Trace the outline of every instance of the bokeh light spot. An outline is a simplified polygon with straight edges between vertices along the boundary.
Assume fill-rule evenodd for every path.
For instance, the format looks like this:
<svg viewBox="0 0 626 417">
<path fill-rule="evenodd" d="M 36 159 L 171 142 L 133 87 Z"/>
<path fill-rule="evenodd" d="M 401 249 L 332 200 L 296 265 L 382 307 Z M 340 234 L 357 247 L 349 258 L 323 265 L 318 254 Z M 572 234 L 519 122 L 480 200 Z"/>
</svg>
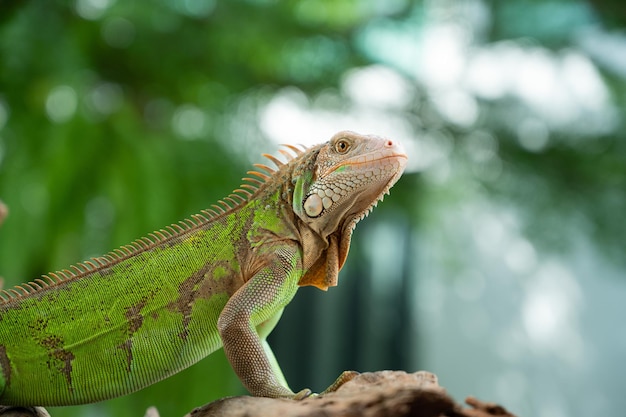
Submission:
<svg viewBox="0 0 626 417">
<path fill-rule="evenodd" d="M 133 42 L 135 38 L 135 26 L 130 20 L 118 17 L 114 17 L 106 20 L 102 27 L 102 37 L 109 46 L 121 49 L 129 47 Z"/>
<path fill-rule="evenodd" d="M 77 95 L 75 91 L 72 87 L 64 85 L 54 87 L 48 95 L 45 104 L 46 113 L 50 120 L 56 123 L 62 123 L 67 121 L 72 118 L 76 111 L 78 102 Z"/>
<path fill-rule="evenodd" d="M 78 15 L 85 19 L 90 20 L 96 20 L 102 17 L 108 8 L 114 4 L 115 0 L 77 0 L 75 4 L 75 9 Z"/>
<path fill-rule="evenodd" d="M 203 18 L 209 16 L 215 8 L 216 4 L 215 0 L 168 0 L 169 7 L 174 10 L 181 14 L 194 18 Z"/>
<path fill-rule="evenodd" d="M 540 152 L 544 150 L 548 144 L 549 140 L 549 131 L 547 126 L 542 120 L 528 117 L 520 121 L 517 127 L 517 137 L 520 144 L 526 150 L 534 152 Z"/>
<path fill-rule="evenodd" d="M 91 90 L 87 96 L 87 100 L 90 107 L 95 113 L 102 116 L 106 116 L 116 111 L 123 104 L 123 93 L 121 88 L 118 84 L 107 82 L 103 82 L 98 84 Z"/>
<path fill-rule="evenodd" d="M 196 139 L 202 136 L 205 132 L 207 128 L 207 123 L 206 116 L 202 110 L 193 105 L 186 104 L 179 107 L 174 113 L 172 122 L 175 133 L 184 139 Z"/>
<path fill-rule="evenodd" d="M 363 104 L 367 104 L 378 107 L 389 108 L 402 108 L 406 106 L 413 100 L 414 94 L 414 90 L 411 84 L 397 73 L 389 68 L 379 65 L 375 65 L 350 71 L 345 77 L 343 84 L 343 88 L 347 95 L 353 99 L 356 103 Z"/>
</svg>

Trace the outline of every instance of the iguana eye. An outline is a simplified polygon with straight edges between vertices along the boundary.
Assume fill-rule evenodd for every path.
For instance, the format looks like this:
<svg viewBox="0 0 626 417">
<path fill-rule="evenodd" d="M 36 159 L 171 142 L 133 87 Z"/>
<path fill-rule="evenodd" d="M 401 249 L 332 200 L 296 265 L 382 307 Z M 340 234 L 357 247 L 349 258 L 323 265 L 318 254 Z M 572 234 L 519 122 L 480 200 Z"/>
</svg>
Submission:
<svg viewBox="0 0 626 417">
<path fill-rule="evenodd" d="M 350 147 L 350 143 L 346 140 L 344 139 L 340 139 L 335 145 L 335 151 L 340 154 L 344 154 L 348 151 Z"/>
</svg>

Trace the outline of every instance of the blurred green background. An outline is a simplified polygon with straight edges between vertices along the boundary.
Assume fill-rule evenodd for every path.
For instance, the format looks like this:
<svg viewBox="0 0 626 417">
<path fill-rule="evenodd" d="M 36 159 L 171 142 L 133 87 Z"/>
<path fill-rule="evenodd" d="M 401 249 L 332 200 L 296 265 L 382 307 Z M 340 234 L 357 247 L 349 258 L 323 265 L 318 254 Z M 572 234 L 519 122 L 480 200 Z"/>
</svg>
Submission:
<svg viewBox="0 0 626 417">
<path fill-rule="evenodd" d="M 252 162 L 261 162 L 260 152 L 275 152 L 279 143 L 308 144 L 324 141 L 343 128 L 402 140 L 411 160 L 406 173 L 380 207 L 356 229 L 352 251 L 337 287 L 326 293 L 304 287 L 287 309 L 270 340 L 293 389 L 323 390 L 342 370 L 425 369 L 437 373 L 443 386 L 460 401 L 469 394 L 501 403 L 520 416 L 556 417 L 624 414 L 626 377 L 626 256 L 626 140 L 626 8 L 621 0 L 567 1 L 253 0 L 136 0 L 0 1 L 0 197 L 11 211 L 0 231 L 0 273 L 7 287 L 105 252 L 199 211 L 235 189 Z M 93 405 L 52 409 L 52 416 L 140 416 L 153 404 L 166 416 L 178 416 L 213 399 L 244 393 L 220 351 L 183 373 L 133 395 Z"/>
</svg>

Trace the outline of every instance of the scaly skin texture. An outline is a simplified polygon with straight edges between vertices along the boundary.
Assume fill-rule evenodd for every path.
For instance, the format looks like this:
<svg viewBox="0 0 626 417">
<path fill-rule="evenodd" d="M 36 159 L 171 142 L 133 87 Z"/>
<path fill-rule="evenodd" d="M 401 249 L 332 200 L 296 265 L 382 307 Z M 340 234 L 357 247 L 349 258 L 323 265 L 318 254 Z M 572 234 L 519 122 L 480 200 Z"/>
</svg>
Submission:
<svg viewBox="0 0 626 417">
<path fill-rule="evenodd" d="M 311 393 L 306 389 L 295 395 L 289 388 L 265 339 L 300 285 L 313 285 L 324 290 L 337 284 L 337 275 L 347 256 L 352 230 L 400 177 L 407 158 L 397 144 L 391 140 L 341 131 L 327 143 L 304 150 L 288 147 L 296 156 L 283 152 L 290 160 L 285 164 L 268 155 L 278 166 L 277 171 L 262 165 L 257 166 L 269 173 L 251 172 L 253 178 L 223 202 L 211 209 L 113 252 L 4 292 L 0 304 L 0 405 L 53 406 L 95 402 L 131 393 L 188 367 L 223 346 L 232 367 L 248 390 L 255 396 L 303 398 Z"/>
</svg>

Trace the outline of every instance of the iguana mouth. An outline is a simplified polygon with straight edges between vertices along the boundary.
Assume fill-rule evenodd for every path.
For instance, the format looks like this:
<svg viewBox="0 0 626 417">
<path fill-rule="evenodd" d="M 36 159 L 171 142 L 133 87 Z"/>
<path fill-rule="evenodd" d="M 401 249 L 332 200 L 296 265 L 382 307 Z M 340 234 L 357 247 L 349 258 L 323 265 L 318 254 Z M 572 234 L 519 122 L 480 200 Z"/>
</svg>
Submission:
<svg viewBox="0 0 626 417">
<path fill-rule="evenodd" d="M 379 202 L 383 201 L 385 195 L 388 195 L 391 188 L 397 181 L 401 177 L 404 167 L 394 175 L 377 191 L 376 197 L 365 209 L 346 215 L 346 221 L 344 224 L 343 231 L 345 232 L 347 227 L 351 231 L 355 228 L 357 223 L 369 215 L 377 205 Z M 383 159 L 400 158 L 404 166 L 408 158 L 405 154 L 400 154 L 393 157 L 386 157 Z M 353 206 L 358 207 L 358 202 Z M 367 195 L 373 195 L 371 194 L 363 193 Z M 363 198 L 364 201 L 367 198 Z"/>
</svg>

